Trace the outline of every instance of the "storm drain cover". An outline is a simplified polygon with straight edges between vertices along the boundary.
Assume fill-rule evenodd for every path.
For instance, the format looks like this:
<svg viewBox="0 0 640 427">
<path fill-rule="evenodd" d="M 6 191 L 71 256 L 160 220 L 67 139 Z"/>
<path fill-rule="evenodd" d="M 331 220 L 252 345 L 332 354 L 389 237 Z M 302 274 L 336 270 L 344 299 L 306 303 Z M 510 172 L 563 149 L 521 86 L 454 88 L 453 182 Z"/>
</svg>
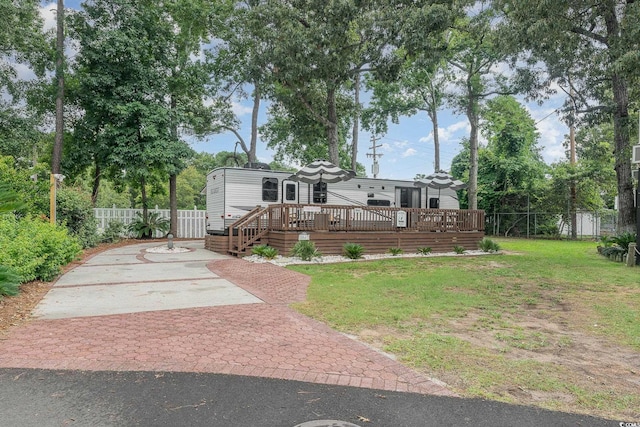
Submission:
<svg viewBox="0 0 640 427">
<path fill-rule="evenodd" d="M 310 421 L 299 424 L 293 427 L 361 427 L 359 426 L 348 422 L 337 420 L 317 420 L 313 421 Z"/>
</svg>

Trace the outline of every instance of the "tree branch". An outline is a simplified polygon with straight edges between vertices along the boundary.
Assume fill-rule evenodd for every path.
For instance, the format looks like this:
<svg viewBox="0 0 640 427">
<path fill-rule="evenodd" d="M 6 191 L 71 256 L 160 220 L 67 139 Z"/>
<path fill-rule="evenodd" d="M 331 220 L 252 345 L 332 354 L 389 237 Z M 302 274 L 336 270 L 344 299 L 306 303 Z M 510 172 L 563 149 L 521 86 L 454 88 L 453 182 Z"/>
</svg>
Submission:
<svg viewBox="0 0 640 427">
<path fill-rule="evenodd" d="M 593 32 L 594 31 L 590 31 L 583 29 L 584 28 L 573 26 L 570 31 L 577 34 L 582 35 L 586 37 L 599 42 L 608 46 L 608 39 L 605 37 Z"/>
<path fill-rule="evenodd" d="M 222 125 L 221 128 L 225 129 L 232 132 L 238 139 L 238 141 L 240 144 L 243 151 L 248 155 L 249 151 L 245 142 L 243 138 L 238 132 L 236 129 L 228 126 Z"/>
</svg>

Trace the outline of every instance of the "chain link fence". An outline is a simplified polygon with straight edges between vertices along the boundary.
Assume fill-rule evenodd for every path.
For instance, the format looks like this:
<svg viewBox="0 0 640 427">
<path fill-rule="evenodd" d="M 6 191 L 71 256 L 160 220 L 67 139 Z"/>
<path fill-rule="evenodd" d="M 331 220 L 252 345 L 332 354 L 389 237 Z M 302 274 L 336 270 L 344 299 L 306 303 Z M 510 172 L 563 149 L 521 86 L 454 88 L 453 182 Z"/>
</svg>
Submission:
<svg viewBox="0 0 640 427">
<path fill-rule="evenodd" d="M 522 237 L 550 236 L 555 237 L 572 237 L 570 215 L 564 214 L 537 212 L 513 213 L 504 212 L 491 214 L 487 212 L 485 232 L 489 235 L 501 236 Z M 586 211 L 576 212 L 576 237 L 581 238 L 597 238 L 604 235 L 617 235 L 617 210 L 602 210 L 592 212 Z"/>
</svg>

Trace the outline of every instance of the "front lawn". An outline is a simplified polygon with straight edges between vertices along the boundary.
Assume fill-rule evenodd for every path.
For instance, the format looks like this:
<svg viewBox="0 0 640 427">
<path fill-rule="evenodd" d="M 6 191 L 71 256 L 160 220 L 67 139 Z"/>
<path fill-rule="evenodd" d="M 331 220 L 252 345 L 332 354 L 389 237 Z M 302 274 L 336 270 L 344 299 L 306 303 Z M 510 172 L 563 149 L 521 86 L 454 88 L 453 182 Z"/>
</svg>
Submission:
<svg viewBox="0 0 640 427">
<path fill-rule="evenodd" d="M 299 311 L 394 354 L 406 364 L 448 383 L 453 390 L 466 397 L 481 397 L 554 409 L 625 419 L 640 419 L 640 372 L 637 365 L 640 347 L 640 268 L 630 268 L 598 256 L 595 242 L 498 239 L 504 254 L 472 257 L 426 257 L 393 259 L 341 264 L 300 265 L 289 267 L 312 277 L 307 302 L 295 306 Z"/>
</svg>

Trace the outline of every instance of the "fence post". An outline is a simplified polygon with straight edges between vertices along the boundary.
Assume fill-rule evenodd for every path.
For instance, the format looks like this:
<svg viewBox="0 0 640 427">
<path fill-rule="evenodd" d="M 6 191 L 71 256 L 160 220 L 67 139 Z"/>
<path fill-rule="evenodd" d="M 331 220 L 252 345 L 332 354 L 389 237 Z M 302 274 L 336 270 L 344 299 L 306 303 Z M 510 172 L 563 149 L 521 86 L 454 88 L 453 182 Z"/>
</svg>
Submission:
<svg viewBox="0 0 640 427">
<path fill-rule="evenodd" d="M 631 267 L 635 266 L 636 248 L 636 243 L 630 243 L 628 247 L 628 249 L 626 263 L 627 266 Z"/>
</svg>

